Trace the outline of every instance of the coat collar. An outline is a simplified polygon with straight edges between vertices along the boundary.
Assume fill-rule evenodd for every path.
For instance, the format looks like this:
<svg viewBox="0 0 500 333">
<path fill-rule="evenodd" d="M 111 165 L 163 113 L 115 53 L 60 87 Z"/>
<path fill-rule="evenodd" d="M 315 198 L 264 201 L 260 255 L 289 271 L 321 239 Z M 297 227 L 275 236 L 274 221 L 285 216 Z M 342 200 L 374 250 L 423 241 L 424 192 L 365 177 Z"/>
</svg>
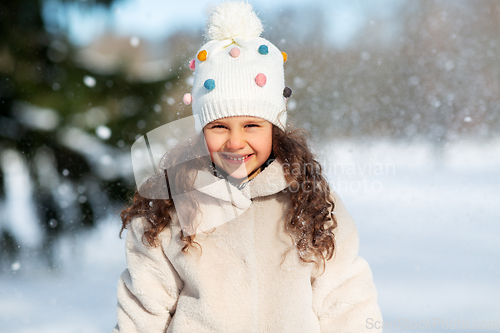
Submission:
<svg viewBox="0 0 500 333">
<path fill-rule="evenodd" d="M 194 185 L 197 190 L 217 199 L 229 202 L 238 208 L 245 209 L 249 207 L 253 198 L 262 197 L 277 193 L 289 186 L 285 178 L 282 165 L 278 160 L 274 160 L 273 162 L 254 178 L 241 190 L 237 188 L 225 179 L 220 179 L 208 171 L 204 170 L 198 172 Z"/>
<path fill-rule="evenodd" d="M 286 181 L 282 164 L 275 160 L 253 179 L 241 190 L 237 188 L 225 179 L 220 179 L 208 170 L 202 170 L 198 171 L 194 184 L 195 190 L 191 192 L 191 196 L 199 202 L 199 211 L 196 217 L 192 218 L 189 214 L 185 215 L 181 212 L 187 212 L 192 208 L 189 206 L 184 206 L 185 201 L 182 194 L 174 198 L 177 214 L 184 234 L 189 235 L 204 233 L 223 224 L 230 222 L 250 208 L 253 198 L 263 197 L 275 194 L 290 186 Z"/>
</svg>

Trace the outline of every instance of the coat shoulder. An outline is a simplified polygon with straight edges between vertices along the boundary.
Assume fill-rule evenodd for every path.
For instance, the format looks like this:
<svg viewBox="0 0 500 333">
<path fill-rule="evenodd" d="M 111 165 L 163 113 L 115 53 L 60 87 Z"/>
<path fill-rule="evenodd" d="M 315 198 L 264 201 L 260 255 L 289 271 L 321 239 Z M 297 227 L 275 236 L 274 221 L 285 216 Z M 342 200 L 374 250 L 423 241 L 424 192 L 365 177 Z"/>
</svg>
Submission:
<svg viewBox="0 0 500 333">
<path fill-rule="evenodd" d="M 148 245 L 148 242 L 145 236 L 145 231 L 152 229 L 152 224 L 143 216 L 138 216 L 133 218 L 128 228 L 129 232 L 136 242 L 141 242 L 145 245 Z M 157 239 L 157 244 L 162 246 L 164 249 L 170 245 L 172 237 L 172 230 L 171 226 L 175 223 L 175 219 L 173 218 L 169 226 L 164 227 L 162 231 L 158 234 Z"/>
</svg>

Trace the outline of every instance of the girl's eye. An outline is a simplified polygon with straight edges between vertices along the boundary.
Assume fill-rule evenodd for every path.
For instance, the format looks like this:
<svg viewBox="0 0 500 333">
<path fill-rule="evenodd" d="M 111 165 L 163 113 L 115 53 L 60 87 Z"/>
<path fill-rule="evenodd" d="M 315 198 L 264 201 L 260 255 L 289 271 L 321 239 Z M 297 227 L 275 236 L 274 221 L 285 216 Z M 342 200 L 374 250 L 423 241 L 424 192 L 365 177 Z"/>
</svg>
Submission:
<svg viewBox="0 0 500 333">
<path fill-rule="evenodd" d="M 226 127 L 220 124 L 215 124 L 217 125 L 213 125 L 212 128 L 212 129 L 217 128 L 226 128 Z"/>
<path fill-rule="evenodd" d="M 258 125 L 256 124 L 248 124 L 244 127 L 258 127 Z"/>
</svg>

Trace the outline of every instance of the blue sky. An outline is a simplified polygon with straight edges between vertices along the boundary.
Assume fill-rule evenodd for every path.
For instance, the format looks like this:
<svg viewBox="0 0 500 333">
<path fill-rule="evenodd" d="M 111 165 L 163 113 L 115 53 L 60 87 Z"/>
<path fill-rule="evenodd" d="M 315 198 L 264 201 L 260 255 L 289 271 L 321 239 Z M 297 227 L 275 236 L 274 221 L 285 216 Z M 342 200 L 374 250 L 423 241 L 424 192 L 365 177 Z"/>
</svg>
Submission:
<svg viewBox="0 0 500 333">
<path fill-rule="evenodd" d="M 56 20 L 58 24 L 67 28 L 71 39 L 75 44 L 84 45 L 89 43 L 105 31 L 110 30 L 119 35 L 134 36 L 152 41 L 163 39 L 178 28 L 196 29 L 203 27 L 212 8 L 221 1 L 217 0 L 184 0 L 180 1 L 164 0 L 127 0 L 117 1 L 108 9 L 96 7 L 90 10 L 85 10 L 82 4 L 89 0 L 80 0 L 64 6 L 57 0 L 49 0 L 44 13 L 47 21 L 51 18 Z M 333 43 L 340 47 L 346 44 L 367 21 L 370 15 L 375 15 L 381 17 L 390 16 L 396 6 L 401 4 L 405 0 L 309 0 L 307 5 L 320 7 L 327 17 L 327 34 Z M 258 13 L 275 12 L 288 6 L 306 6 L 304 0 L 251 0 L 250 2 Z"/>
</svg>

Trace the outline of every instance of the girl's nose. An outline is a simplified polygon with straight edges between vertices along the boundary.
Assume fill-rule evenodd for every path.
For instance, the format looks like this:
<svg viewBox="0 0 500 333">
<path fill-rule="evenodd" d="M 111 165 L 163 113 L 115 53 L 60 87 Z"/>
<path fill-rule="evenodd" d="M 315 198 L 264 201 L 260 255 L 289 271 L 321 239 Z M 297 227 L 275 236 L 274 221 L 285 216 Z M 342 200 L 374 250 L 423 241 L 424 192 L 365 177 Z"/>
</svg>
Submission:
<svg viewBox="0 0 500 333">
<path fill-rule="evenodd" d="M 228 140 L 226 143 L 226 148 L 233 150 L 239 150 L 245 148 L 246 144 L 246 143 L 242 134 L 240 131 L 232 131 L 229 136 Z"/>
</svg>

